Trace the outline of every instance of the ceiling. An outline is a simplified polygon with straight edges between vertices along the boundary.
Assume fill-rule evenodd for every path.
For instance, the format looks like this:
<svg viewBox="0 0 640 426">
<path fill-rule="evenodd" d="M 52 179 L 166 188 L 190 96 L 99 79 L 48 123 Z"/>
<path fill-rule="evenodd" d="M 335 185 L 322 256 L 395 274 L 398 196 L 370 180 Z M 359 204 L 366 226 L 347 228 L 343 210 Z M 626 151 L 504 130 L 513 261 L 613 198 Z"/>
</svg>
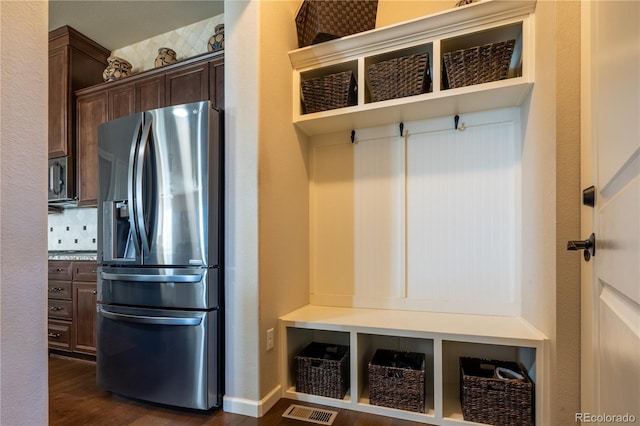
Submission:
<svg viewBox="0 0 640 426">
<path fill-rule="evenodd" d="M 85 0 L 65 1 L 49 0 L 49 30 L 68 25 L 111 51 L 124 47 L 149 38 L 223 13 L 224 9 L 224 0 L 174 1 L 167 1 L 161 0 L 155 1 Z"/>
</svg>

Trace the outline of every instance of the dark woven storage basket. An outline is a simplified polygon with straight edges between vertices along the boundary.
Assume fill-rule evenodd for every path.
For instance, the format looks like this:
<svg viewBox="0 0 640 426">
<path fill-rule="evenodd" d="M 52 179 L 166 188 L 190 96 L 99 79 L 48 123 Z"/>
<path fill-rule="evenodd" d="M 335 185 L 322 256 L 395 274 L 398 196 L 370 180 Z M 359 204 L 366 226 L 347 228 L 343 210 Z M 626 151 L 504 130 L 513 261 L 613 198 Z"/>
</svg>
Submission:
<svg viewBox="0 0 640 426">
<path fill-rule="evenodd" d="M 369 396 L 370 404 L 423 413 L 425 412 L 425 355 L 420 353 L 402 352 L 378 349 L 368 366 L 370 391 Z"/>
<path fill-rule="evenodd" d="M 368 70 L 371 87 L 372 102 L 411 96 L 428 92 L 431 82 L 428 53 L 422 53 L 392 59 L 372 64 L 368 66 Z"/>
<path fill-rule="evenodd" d="M 443 60 L 445 72 L 442 76 L 446 79 L 444 86 L 448 88 L 455 88 L 499 80 L 506 79 L 508 76 L 509 68 L 515 44 L 515 40 L 509 40 L 501 42 L 492 43 L 460 50 L 449 52 L 443 54 Z"/>
<path fill-rule="evenodd" d="M 352 71 L 346 71 L 338 73 L 332 74 L 313 79 L 303 80 L 301 84 L 302 90 L 304 113 L 311 113 L 356 105 L 357 101 L 356 83 Z"/>
<path fill-rule="evenodd" d="M 369 30 L 375 28 L 378 0 L 304 0 L 295 19 L 298 37 L 298 46 L 302 47 Z"/>
<path fill-rule="evenodd" d="M 517 425 L 534 425 L 534 386 L 524 370 L 518 363 L 512 362 L 460 357 L 460 397 L 464 420 L 500 426 Z M 503 367 L 525 376 L 523 380 L 503 380 L 494 375 L 496 367 Z"/>
<path fill-rule="evenodd" d="M 340 399 L 344 398 L 349 386 L 349 346 L 336 345 L 313 342 L 295 357 L 297 382 L 295 391 L 299 392 Z"/>
</svg>

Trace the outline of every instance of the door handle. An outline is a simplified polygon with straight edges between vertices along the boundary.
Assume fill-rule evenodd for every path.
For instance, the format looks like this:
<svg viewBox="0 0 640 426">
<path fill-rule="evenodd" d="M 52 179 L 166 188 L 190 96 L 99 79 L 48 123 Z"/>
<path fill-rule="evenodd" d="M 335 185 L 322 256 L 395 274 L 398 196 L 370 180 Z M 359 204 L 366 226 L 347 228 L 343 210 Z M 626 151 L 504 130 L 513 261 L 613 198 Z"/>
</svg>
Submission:
<svg viewBox="0 0 640 426">
<path fill-rule="evenodd" d="M 593 232 L 587 240 L 567 241 L 567 250 L 574 251 L 583 250 L 584 259 L 588 262 L 592 256 L 595 256 L 596 252 L 596 238 Z"/>
</svg>

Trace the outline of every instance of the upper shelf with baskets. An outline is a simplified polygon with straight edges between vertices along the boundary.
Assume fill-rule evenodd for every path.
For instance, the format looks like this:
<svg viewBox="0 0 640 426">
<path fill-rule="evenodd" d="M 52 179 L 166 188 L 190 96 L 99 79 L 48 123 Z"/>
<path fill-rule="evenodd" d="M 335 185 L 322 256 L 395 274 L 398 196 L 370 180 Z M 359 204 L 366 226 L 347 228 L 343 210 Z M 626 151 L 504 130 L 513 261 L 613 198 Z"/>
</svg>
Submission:
<svg viewBox="0 0 640 426">
<path fill-rule="evenodd" d="M 520 105 L 528 94 L 534 82 L 534 22 L 535 0 L 514 1 L 485 0 L 405 22 L 290 51 L 289 55 L 293 70 L 293 123 L 308 135 L 376 126 Z"/>
</svg>

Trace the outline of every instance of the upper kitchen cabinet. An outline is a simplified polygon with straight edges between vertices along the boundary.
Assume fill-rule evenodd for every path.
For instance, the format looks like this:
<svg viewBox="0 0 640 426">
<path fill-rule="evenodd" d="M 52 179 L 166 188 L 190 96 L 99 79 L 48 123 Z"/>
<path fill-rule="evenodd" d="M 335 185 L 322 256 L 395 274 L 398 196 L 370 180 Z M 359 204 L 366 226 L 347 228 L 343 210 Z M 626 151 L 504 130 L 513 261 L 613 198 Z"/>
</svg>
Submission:
<svg viewBox="0 0 640 426">
<path fill-rule="evenodd" d="M 78 147 L 77 168 L 78 206 L 95 206 L 97 201 L 97 162 L 98 126 L 105 122 L 138 112 L 180 104 L 208 100 L 215 106 L 220 108 L 224 107 L 224 51 L 219 51 L 202 55 L 169 65 L 142 72 L 118 81 L 99 84 L 77 91 L 77 143 Z"/>
<path fill-rule="evenodd" d="M 291 51 L 289 55 L 293 70 L 293 124 L 309 135 L 371 127 L 481 111 L 520 105 L 532 88 L 534 80 L 534 24 L 535 0 L 524 0 L 519 2 L 486 0 L 416 19 L 344 37 Z M 354 96 L 331 102 L 336 91 L 357 91 Z M 486 73 L 484 69 L 487 64 L 497 64 Z M 313 104 L 313 99 L 321 99 L 320 108 Z M 397 85 L 394 93 L 386 93 Z M 481 59 L 469 61 L 474 55 Z"/>
<path fill-rule="evenodd" d="M 102 73 L 107 64 L 106 60 L 110 53 L 107 49 L 84 36 L 69 26 L 65 26 L 49 32 L 49 158 L 74 155 L 75 149 L 75 120 L 76 104 L 75 91 L 98 83 L 102 81 Z"/>
</svg>

